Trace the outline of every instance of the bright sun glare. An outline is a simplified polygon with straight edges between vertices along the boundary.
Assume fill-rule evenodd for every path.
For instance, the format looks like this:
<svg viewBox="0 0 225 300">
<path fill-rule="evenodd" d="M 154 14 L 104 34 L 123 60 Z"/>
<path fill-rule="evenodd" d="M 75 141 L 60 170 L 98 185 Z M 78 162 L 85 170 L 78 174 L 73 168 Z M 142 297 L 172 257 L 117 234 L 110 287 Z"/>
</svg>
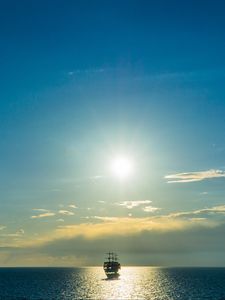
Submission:
<svg viewBox="0 0 225 300">
<path fill-rule="evenodd" d="M 119 178 L 122 179 L 124 179 L 131 175 L 133 171 L 133 164 L 131 160 L 129 158 L 125 157 L 118 157 L 114 159 L 113 160 L 111 164 L 111 169 L 114 175 Z"/>
</svg>

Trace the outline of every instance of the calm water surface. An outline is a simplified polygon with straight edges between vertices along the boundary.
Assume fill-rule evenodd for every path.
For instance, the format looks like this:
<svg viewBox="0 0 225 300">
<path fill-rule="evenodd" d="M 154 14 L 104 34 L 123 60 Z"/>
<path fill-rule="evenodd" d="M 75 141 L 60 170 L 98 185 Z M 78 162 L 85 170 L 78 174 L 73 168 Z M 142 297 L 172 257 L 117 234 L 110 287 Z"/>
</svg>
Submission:
<svg viewBox="0 0 225 300">
<path fill-rule="evenodd" d="M 123 267 L 121 271 L 121 277 L 117 280 L 106 280 L 104 273 L 102 268 L 4 268 L 0 269 L 0 299 L 8 300 L 43 299 L 113 299 L 117 300 L 128 299 L 176 300 L 184 300 L 188 299 L 195 300 L 201 299 L 218 300 L 225 300 L 225 268 L 165 268 Z"/>
</svg>

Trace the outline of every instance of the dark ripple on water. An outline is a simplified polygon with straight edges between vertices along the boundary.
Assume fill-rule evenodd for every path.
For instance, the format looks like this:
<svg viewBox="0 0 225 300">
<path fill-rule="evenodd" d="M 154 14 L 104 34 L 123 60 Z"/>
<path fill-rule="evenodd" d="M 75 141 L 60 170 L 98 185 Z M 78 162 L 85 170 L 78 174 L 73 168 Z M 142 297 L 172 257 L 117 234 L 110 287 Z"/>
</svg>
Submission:
<svg viewBox="0 0 225 300">
<path fill-rule="evenodd" d="M 225 268 L 155 268 L 133 267 L 124 267 L 121 272 L 121 277 L 117 280 L 106 280 L 102 268 L 6 268 L 0 269 L 0 299 L 9 300 L 17 300 L 76 299 L 96 299 L 119 300 L 128 299 L 171 300 L 225 300 Z"/>
</svg>

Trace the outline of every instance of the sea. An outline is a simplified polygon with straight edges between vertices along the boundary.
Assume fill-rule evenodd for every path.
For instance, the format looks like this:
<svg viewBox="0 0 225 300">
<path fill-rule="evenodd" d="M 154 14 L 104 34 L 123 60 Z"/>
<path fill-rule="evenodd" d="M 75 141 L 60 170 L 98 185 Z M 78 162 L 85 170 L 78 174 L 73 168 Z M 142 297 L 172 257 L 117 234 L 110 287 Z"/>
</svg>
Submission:
<svg viewBox="0 0 225 300">
<path fill-rule="evenodd" d="M 23 300 L 32 299 L 36 300 L 55 299 L 104 299 L 109 300 L 138 299 L 161 300 L 225 300 L 225 268 L 171 268 L 149 267 L 123 267 L 121 271 L 121 275 L 119 279 L 107 280 L 102 267 L 92 267 L 88 268 L 0 268 L 0 299 L 9 300 Z"/>
</svg>

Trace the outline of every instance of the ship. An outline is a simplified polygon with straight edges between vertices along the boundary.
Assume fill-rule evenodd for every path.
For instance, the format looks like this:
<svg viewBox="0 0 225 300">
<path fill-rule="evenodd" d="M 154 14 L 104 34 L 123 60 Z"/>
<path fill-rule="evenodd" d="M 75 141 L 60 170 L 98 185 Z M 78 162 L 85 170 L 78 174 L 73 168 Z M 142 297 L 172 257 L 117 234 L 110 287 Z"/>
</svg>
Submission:
<svg viewBox="0 0 225 300">
<path fill-rule="evenodd" d="M 106 275 L 108 279 L 116 279 L 120 276 L 119 271 L 121 268 L 121 266 L 119 262 L 118 261 L 118 257 L 116 253 L 110 252 L 108 253 L 107 254 L 107 261 L 104 262 L 103 267 Z"/>
</svg>

